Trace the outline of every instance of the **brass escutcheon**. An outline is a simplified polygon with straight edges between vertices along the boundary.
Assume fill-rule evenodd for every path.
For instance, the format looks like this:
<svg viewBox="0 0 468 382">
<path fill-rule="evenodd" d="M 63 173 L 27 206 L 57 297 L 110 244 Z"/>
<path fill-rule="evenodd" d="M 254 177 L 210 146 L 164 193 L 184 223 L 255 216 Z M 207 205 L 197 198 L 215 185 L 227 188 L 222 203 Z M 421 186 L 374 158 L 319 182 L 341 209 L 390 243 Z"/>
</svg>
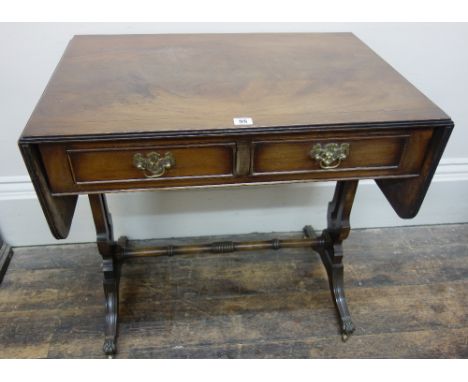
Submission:
<svg viewBox="0 0 468 382">
<path fill-rule="evenodd" d="M 346 159 L 349 153 L 349 143 L 328 143 L 323 146 L 319 143 L 314 145 L 310 152 L 310 157 L 318 161 L 322 169 L 332 169 L 336 168 L 340 165 L 342 160 Z"/>
<path fill-rule="evenodd" d="M 133 157 L 133 165 L 137 168 L 143 171 L 145 176 L 149 178 L 155 178 L 163 176 L 167 170 L 171 169 L 175 164 L 175 160 L 171 152 L 166 152 L 163 158 L 158 152 L 150 152 L 145 157 L 140 153 L 136 153 Z"/>
</svg>

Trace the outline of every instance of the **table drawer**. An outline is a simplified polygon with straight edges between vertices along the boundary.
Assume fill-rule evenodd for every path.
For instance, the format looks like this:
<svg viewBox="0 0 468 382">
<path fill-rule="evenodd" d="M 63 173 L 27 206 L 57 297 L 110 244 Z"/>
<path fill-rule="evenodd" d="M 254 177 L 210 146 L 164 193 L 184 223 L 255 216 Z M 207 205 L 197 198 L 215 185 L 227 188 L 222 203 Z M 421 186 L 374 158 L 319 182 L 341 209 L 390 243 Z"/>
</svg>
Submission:
<svg viewBox="0 0 468 382">
<path fill-rule="evenodd" d="M 381 170 L 417 171 L 424 155 L 424 151 L 431 134 L 427 129 L 409 133 L 373 136 L 330 137 L 326 138 L 318 137 L 278 140 L 263 140 L 253 142 L 252 174 L 256 176 L 289 174 L 314 173 L 318 176 L 339 172 L 363 172 L 375 170 Z"/>
<path fill-rule="evenodd" d="M 117 187 L 133 184 L 136 188 L 148 186 L 144 184 L 157 184 L 171 182 L 196 182 L 204 179 L 233 177 L 235 149 L 235 143 L 201 143 L 180 145 L 176 144 L 160 145 L 142 144 L 100 144 L 72 144 L 65 146 L 50 144 L 41 147 L 41 152 L 47 171 L 49 182 L 52 190 L 57 193 L 66 192 L 94 187 L 113 188 L 112 183 Z"/>
</svg>

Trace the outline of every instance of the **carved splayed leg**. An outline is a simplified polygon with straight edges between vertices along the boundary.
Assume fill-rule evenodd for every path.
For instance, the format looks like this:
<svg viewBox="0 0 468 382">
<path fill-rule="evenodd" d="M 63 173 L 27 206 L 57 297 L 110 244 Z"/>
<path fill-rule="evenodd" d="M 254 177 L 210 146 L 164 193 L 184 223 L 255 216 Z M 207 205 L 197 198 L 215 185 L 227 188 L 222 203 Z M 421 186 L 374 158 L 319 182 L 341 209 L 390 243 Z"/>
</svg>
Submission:
<svg viewBox="0 0 468 382">
<path fill-rule="evenodd" d="M 321 235 L 322 245 L 317 251 L 319 253 L 327 272 L 331 294 L 339 317 L 342 337 L 345 342 L 355 330 L 348 307 L 344 291 L 343 262 L 343 258 L 342 241 L 348 237 L 350 229 L 349 219 L 358 183 L 358 181 L 338 181 L 333 198 L 328 207 L 328 225 Z M 304 231 L 307 235 L 311 235 L 311 229 L 306 227 Z"/>
<path fill-rule="evenodd" d="M 325 230 L 323 234 L 325 243 L 323 251 L 320 251 L 320 255 L 327 271 L 331 294 L 339 316 L 342 338 L 345 342 L 355 330 L 347 304 L 347 302 L 344 291 L 344 280 L 343 273 L 344 269 L 342 259 L 343 259 L 342 246 L 341 244 L 334 244 L 331 240 L 329 233 Z"/>
<path fill-rule="evenodd" d="M 119 298 L 118 299 L 119 291 L 119 266 L 114 259 L 108 258 L 103 260 L 102 266 L 104 278 L 103 283 L 105 298 L 106 313 L 105 324 L 105 339 L 103 347 L 103 351 L 108 356 L 113 356 L 116 352 L 116 344 L 118 320 Z"/>
<path fill-rule="evenodd" d="M 97 234 L 97 241 L 98 249 L 102 257 L 103 285 L 105 297 L 105 338 L 103 348 L 104 353 L 109 357 L 113 357 L 116 352 L 116 347 L 118 323 L 119 292 L 120 268 L 121 264 L 119 256 L 120 255 L 119 248 L 114 241 L 113 237 L 111 217 L 107 207 L 107 203 L 103 194 L 89 195 L 90 202 Z"/>
</svg>

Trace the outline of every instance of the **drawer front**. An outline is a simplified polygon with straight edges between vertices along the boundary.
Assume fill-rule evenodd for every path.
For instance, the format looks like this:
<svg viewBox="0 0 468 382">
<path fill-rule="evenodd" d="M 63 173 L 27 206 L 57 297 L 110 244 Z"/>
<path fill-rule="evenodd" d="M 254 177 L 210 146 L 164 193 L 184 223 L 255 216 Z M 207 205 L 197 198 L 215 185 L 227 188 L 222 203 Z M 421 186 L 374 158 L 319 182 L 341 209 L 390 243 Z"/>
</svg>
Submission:
<svg viewBox="0 0 468 382">
<path fill-rule="evenodd" d="M 236 143 L 225 143 L 167 144 L 133 143 L 116 144 L 108 143 L 73 144 L 63 145 L 56 144 L 42 145 L 40 149 L 51 189 L 55 193 L 66 193 L 99 190 L 105 190 L 139 188 L 163 187 L 169 183 L 179 185 L 196 184 L 234 177 L 233 173 Z"/>
<path fill-rule="evenodd" d="M 93 182 L 134 181 L 148 180 L 155 181 L 169 179 L 212 177 L 228 177 L 233 175 L 233 161 L 234 145 L 222 144 L 224 145 L 203 145 L 184 147 L 177 146 L 147 147 L 120 149 L 101 149 L 89 150 L 85 149 L 73 150 L 67 150 L 70 166 L 74 180 L 77 184 Z M 168 158 L 171 158 L 168 168 L 163 168 Z"/>
<path fill-rule="evenodd" d="M 380 136 L 332 137 L 324 139 L 319 137 L 310 139 L 306 138 L 268 141 L 257 141 L 253 143 L 254 153 L 252 163 L 252 174 L 255 176 L 270 175 L 315 173 L 317 177 L 338 172 L 363 172 L 375 170 L 384 171 L 403 169 L 407 165 L 413 165 L 405 162 L 410 159 L 408 151 L 411 147 L 415 136 L 408 134 L 396 135 Z"/>
</svg>

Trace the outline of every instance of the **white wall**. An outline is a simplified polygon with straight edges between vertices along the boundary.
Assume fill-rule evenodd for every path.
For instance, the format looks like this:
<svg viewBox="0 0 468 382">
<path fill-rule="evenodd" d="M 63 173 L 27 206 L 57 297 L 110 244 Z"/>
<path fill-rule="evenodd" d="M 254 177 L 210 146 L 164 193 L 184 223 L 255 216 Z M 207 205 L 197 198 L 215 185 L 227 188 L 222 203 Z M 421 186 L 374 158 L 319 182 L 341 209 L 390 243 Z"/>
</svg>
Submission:
<svg viewBox="0 0 468 382">
<path fill-rule="evenodd" d="M 468 141 L 468 112 L 466 92 L 468 88 L 468 24 L 420 23 L 277 23 L 231 24 L 219 23 L 32 23 L 0 24 L 0 129 L 0 229 L 7 241 L 14 245 L 44 244 L 56 242 L 48 230 L 19 153 L 16 142 L 23 128 L 71 37 L 76 34 L 175 33 L 230 32 L 285 32 L 352 31 L 452 117 L 456 125 L 441 164 L 418 217 L 407 221 L 399 219 L 372 182 L 364 182 L 360 185 L 352 218 L 352 227 L 393 226 L 408 224 L 432 224 L 468 221 L 468 156 L 464 147 Z M 316 228 L 323 228 L 325 221 L 325 205 L 333 193 L 333 183 L 269 186 L 188 191 L 165 191 L 111 195 L 109 199 L 117 235 L 125 233 L 131 238 L 185 236 L 262 231 L 294 231 L 311 222 Z M 95 239 L 87 199 L 81 196 L 68 242 L 91 241 Z"/>
</svg>

